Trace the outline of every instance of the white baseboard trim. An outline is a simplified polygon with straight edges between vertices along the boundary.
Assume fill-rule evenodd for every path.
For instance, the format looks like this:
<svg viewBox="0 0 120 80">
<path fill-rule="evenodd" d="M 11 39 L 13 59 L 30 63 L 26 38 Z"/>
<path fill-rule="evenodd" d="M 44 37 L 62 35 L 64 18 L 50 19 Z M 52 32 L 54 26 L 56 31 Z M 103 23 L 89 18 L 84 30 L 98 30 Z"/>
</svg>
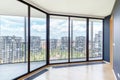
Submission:
<svg viewBox="0 0 120 80">
<path fill-rule="evenodd" d="M 115 78 L 115 80 L 117 80 L 117 78 L 113 69 L 112 70 L 113 74 Z"/>
</svg>

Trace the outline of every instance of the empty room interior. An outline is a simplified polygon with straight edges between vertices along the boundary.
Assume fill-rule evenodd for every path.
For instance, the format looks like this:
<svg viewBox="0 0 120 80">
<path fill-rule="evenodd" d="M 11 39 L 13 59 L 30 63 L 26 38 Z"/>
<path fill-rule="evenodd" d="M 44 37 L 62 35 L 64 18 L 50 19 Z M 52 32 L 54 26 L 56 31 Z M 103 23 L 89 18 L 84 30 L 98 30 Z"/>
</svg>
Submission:
<svg viewBox="0 0 120 80">
<path fill-rule="evenodd" d="M 0 80 L 120 80 L 120 0 L 0 0 Z"/>
</svg>

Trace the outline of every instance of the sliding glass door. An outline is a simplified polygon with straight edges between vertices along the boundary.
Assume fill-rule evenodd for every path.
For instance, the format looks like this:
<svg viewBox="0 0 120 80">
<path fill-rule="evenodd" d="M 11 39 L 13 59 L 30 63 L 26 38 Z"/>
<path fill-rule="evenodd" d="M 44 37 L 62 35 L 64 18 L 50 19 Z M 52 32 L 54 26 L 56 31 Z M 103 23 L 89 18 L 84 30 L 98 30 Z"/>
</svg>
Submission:
<svg viewBox="0 0 120 80">
<path fill-rule="evenodd" d="M 71 44 L 70 42 L 71 46 L 71 50 L 70 59 L 71 62 L 76 61 L 86 61 L 86 19 L 80 18 L 71 18 L 71 22 L 70 20 L 71 24 Z"/>
<path fill-rule="evenodd" d="M 51 16 L 50 19 L 50 63 L 59 63 L 68 62 L 68 17 L 55 16 Z"/>
<path fill-rule="evenodd" d="M 30 69 L 31 71 L 43 66 L 46 65 L 46 14 L 43 13 L 33 8 L 31 8 L 31 20 L 30 18 L 31 22 L 30 20 L 31 25 L 30 26 L 31 30 L 29 31 L 31 32 L 30 35 L 31 35 L 30 38 Z"/>
<path fill-rule="evenodd" d="M 102 48 L 103 50 L 103 21 L 102 20 L 90 19 L 89 22 L 89 60 L 102 60 L 103 53 Z"/>
<path fill-rule="evenodd" d="M 102 47 L 103 41 L 103 20 L 93 19 L 89 19 L 89 24 L 87 27 L 87 19 L 85 18 L 80 18 L 70 17 L 70 18 L 68 21 L 68 17 L 54 16 L 50 16 L 50 63 L 55 63 L 72 62 L 84 61 L 91 60 L 102 60 L 103 56 L 103 50 L 102 52 L 103 46 Z M 87 29 L 89 33 L 87 35 Z M 88 47 L 90 48 L 86 48 L 87 47 Z M 88 43 L 87 40 L 88 39 Z M 88 51 L 86 50 L 88 49 Z M 70 20 L 70 23 L 69 21 Z M 88 35 L 88 38 L 87 37 Z M 87 43 L 89 44 L 86 44 Z M 89 53 L 86 53 L 87 52 Z"/>
<path fill-rule="evenodd" d="M 26 58 L 27 58 L 27 50 L 26 45 L 27 47 L 26 40 L 26 32 L 25 28 L 27 27 L 26 23 L 27 25 L 26 19 L 28 18 L 26 18 L 28 13 L 27 11 L 28 7 L 25 5 L 20 3 L 16 0 L 11 0 L 10 2 L 7 0 L 2 0 L 4 1 L 0 2 L 0 6 L 1 10 L 0 9 L 0 14 L 3 14 L 1 15 L 0 16 L 0 80 L 12 80 L 19 76 L 27 73 L 27 66 L 28 62 Z M 18 7 L 16 7 L 16 6 L 17 3 L 17 6 L 20 6 Z"/>
</svg>

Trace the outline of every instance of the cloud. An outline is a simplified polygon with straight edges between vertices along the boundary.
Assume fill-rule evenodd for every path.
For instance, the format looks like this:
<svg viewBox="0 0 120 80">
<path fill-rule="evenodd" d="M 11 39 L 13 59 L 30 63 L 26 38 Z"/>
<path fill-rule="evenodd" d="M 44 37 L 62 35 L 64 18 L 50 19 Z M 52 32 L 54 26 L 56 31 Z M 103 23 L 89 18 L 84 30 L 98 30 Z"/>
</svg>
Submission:
<svg viewBox="0 0 120 80">
<path fill-rule="evenodd" d="M 67 24 L 66 20 L 57 20 L 55 19 L 51 21 L 50 28 L 50 38 L 53 39 L 59 39 L 64 36 L 67 36 L 68 34 L 68 22 Z"/>
<path fill-rule="evenodd" d="M 24 37 L 24 27 L 14 28 L 16 27 L 10 27 L 7 23 L 6 25 L 2 25 L 0 26 L 1 28 L 0 34 L 3 36 L 13 36 L 13 35 L 17 36 Z"/>
<path fill-rule="evenodd" d="M 52 19 L 50 23 L 50 33 L 52 38 L 59 38 L 64 36 L 68 36 L 68 21 L 63 19 L 63 20 L 56 19 Z M 86 33 L 86 22 L 84 21 L 74 21 L 73 30 L 75 32 L 74 35 L 75 36 L 85 35 Z"/>
<path fill-rule="evenodd" d="M 2 16 L 1 19 L 1 35 L 16 35 L 24 37 L 24 18 L 22 17 L 6 16 Z M 68 36 L 68 20 L 62 19 L 51 19 L 50 22 L 50 37 L 53 38 L 60 38 L 64 36 Z M 32 29 L 31 34 L 34 35 L 39 36 L 43 38 L 45 38 L 46 34 L 46 24 L 45 19 L 37 18 L 33 18 L 32 20 L 31 27 L 31 31 Z M 74 36 L 85 35 L 86 35 L 86 21 L 73 21 L 73 26 Z M 95 26 L 93 29 L 95 30 L 93 30 L 95 34 L 99 32 L 97 31 L 102 31 L 102 27 L 101 29 L 102 24 L 100 22 L 98 23 L 94 23 L 94 27 Z M 91 32 L 90 30 L 89 32 Z"/>
<path fill-rule="evenodd" d="M 93 24 L 93 33 L 96 34 L 100 31 L 102 31 L 103 27 L 102 28 L 102 23 L 101 22 L 97 22 Z M 91 30 L 90 31 L 91 33 Z"/>
<path fill-rule="evenodd" d="M 23 17 L 9 16 L 1 16 L 0 27 L 0 34 L 3 36 L 13 36 L 13 35 L 17 36 L 24 37 L 24 25 L 23 21 L 24 23 L 24 18 Z"/>
<path fill-rule="evenodd" d="M 35 24 L 37 25 L 31 25 L 31 30 L 34 30 L 39 32 L 44 31 L 46 31 L 46 25 L 45 24 L 41 25 Z"/>
<path fill-rule="evenodd" d="M 11 16 L 1 16 L 1 22 L 4 23 L 8 23 L 12 25 L 12 24 L 16 25 L 14 24 L 24 24 L 24 17 Z"/>
<path fill-rule="evenodd" d="M 50 29 L 53 33 L 54 31 L 61 32 L 68 32 L 68 22 L 65 20 L 53 19 L 51 19 L 50 25 Z"/>
</svg>

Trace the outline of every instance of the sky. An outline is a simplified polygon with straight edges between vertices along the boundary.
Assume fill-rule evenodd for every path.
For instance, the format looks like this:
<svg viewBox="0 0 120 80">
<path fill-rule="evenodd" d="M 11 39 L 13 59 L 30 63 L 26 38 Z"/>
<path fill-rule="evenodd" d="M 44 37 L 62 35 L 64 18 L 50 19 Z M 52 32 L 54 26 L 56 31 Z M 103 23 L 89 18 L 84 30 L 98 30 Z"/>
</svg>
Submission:
<svg viewBox="0 0 120 80">
<path fill-rule="evenodd" d="M 0 36 L 14 36 L 12 35 L 22 37 L 24 38 L 24 17 L 10 16 L 0 16 Z M 50 38 L 53 39 L 61 39 L 61 37 L 66 36 L 68 36 L 68 20 L 64 19 L 51 18 L 50 21 Z M 46 19 L 42 18 L 31 18 L 31 36 L 39 36 L 43 39 L 47 38 L 46 37 Z M 86 36 L 86 21 L 77 21 L 75 19 L 71 25 L 73 25 L 73 36 L 74 34 L 73 38 L 75 38 L 77 36 Z M 102 27 L 102 24 L 98 22 L 94 23 L 94 34 L 95 34 L 100 30 L 102 30 L 101 25 Z"/>
</svg>

